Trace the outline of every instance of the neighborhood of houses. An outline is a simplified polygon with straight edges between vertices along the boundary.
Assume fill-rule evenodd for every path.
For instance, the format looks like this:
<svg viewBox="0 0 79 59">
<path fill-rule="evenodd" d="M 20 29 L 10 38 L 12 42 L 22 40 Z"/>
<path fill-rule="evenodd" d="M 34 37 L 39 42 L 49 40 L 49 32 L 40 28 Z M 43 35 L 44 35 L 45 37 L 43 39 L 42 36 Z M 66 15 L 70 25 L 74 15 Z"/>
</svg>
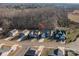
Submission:
<svg viewBox="0 0 79 59">
<path fill-rule="evenodd" d="M 43 30 L 26 30 L 28 29 L 22 30 L 14 29 L 8 32 L 4 35 L 3 33 L 3 29 L 1 27 L 0 30 L 0 35 L 5 36 L 5 38 L 2 37 L 0 41 L 0 55 L 3 56 L 70 56 L 68 55 L 73 56 L 75 56 L 73 55 L 78 56 L 79 54 L 77 52 L 71 49 L 60 46 L 62 45 L 65 45 L 66 41 L 65 43 L 66 39 L 66 31 L 63 29 L 47 30 L 49 29 Z M 54 44 L 52 44 L 49 42 L 52 42 L 55 41 L 57 43 L 62 44 L 59 46 L 55 47 L 52 46 Z M 45 43 L 45 41 L 48 46 L 41 45 L 41 43 Z M 31 44 L 29 44 L 32 42 L 37 44 L 33 45 Z M 29 39 L 30 42 L 28 42 L 27 43 L 23 41 L 28 41 Z M 51 46 L 51 47 L 50 48 L 48 42 L 50 43 L 50 44 Z M 40 43 L 37 43 L 36 42 L 38 41 Z M 14 39 L 14 44 L 13 42 Z"/>
<path fill-rule="evenodd" d="M 48 39 L 49 40 L 56 40 L 57 42 L 61 42 L 65 43 L 66 38 L 66 34 L 65 30 L 57 30 L 59 29 L 53 30 L 42 30 L 44 31 L 36 30 L 29 30 L 25 29 L 25 30 L 19 32 L 17 29 L 14 29 L 10 31 L 5 35 L 7 37 L 3 40 L 13 40 L 13 38 L 18 37 L 17 40 L 18 41 L 23 41 L 27 39 L 27 40 L 30 39 L 28 40 L 36 39 L 40 42 L 44 42 L 43 41 Z"/>
</svg>

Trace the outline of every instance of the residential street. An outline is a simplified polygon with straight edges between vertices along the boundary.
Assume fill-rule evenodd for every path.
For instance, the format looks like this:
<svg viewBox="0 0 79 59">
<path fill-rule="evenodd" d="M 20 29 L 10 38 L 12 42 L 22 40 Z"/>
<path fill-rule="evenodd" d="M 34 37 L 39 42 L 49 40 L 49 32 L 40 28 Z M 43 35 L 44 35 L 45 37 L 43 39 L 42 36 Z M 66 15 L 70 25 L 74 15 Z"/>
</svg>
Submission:
<svg viewBox="0 0 79 59">
<path fill-rule="evenodd" d="M 31 42 L 30 40 L 20 41 L 22 42 L 17 42 L 17 40 L 5 41 L 7 40 L 1 39 L 0 40 L 0 44 L 3 43 L 10 45 L 18 44 L 22 46 L 23 48 L 23 50 L 21 51 L 22 53 L 18 55 L 20 55 L 24 54 L 26 49 L 31 46 L 42 46 L 49 47 L 56 48 L 61 46 L 62 47 L 68 48 L 76 51 L 77 52 L 79 52 L 79 39 L 77 39 L 77 41 L 67 44 L 62 44 L 59 42 L 52 41 L 50 42 Z"/>
</svg>

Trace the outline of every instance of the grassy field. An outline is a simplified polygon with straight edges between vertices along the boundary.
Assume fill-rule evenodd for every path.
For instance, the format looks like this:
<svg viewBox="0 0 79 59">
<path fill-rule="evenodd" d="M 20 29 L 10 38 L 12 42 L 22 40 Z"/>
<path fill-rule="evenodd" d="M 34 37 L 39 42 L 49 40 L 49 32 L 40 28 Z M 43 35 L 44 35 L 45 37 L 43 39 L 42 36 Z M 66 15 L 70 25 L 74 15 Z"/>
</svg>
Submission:
<svg viewBox="0 0 79 59">
<path fill-rule="evenodd" d="M 76 40 L 77 35 L 79 35 L 79 29 L 71 29 L 67 31 L 67 36 L 66 43 L 68 43 L 72 42 Z"/>
<path fill-rule="evenodd" d="M 42 52 L 41 56 L 48 56 L 48 53 L 52 50 L 54 49 L 51 48 L 44 48 L 43 52 Z"/>
</svg>

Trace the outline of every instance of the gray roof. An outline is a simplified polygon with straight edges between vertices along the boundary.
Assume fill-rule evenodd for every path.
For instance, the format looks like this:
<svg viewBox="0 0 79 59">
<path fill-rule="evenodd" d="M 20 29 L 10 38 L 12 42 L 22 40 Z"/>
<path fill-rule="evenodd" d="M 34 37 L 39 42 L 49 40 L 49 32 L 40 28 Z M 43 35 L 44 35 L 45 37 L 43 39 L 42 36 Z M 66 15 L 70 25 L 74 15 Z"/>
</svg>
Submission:
<svg viewBox="0 0 79 59">
<path fill-rule="evenodd" d="M 56 50 L 52 50 L 51 53 L 50 51 L 48 55 L 51 56 L 63 56 L 63 52 L 59 49 L 54 49 Z"/>
</svg>

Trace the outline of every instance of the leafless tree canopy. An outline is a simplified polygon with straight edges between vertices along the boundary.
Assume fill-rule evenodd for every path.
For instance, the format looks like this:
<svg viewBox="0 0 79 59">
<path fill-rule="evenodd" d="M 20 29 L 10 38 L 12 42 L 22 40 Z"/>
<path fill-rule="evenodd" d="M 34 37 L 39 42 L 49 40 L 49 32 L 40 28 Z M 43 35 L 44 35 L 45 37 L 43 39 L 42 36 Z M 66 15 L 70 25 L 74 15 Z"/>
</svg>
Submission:
<svg viewBox="0 0 79 59">
<path fill-rule="evenodd" d="M 5 29 L 14 29 L 12 28 L 23 29 L 27 28 L 30 29 L 42 29 L 42 27 L 45 29 L 53 29 L 55 27 L 59 26 L 68 27 L 69 24 L 68 23 L 67 15 L 65 11 L 66 10 L 61 9 L 51 8 L 42 8 L 28 9 L 22 9 L 8 8 L 0 8 L 0 26 L 4 28 Z"/>
</svg>

